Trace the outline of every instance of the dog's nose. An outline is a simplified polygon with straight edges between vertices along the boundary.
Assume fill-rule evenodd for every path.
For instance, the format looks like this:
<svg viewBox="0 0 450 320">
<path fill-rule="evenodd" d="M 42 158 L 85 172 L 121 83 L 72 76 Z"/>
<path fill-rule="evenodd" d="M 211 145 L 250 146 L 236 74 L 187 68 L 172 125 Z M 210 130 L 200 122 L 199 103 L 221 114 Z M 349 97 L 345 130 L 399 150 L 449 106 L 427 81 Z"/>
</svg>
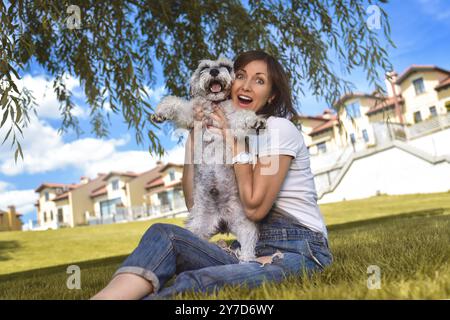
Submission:
<svg viewBox="0 0 450 320">
<path fill-rule="evenodd" d="M 219 74 L 219 70 L 217 69 L 211 69 L 210 71 L 210 75 L 214 77 L 215 77 Z"/>
</svg>

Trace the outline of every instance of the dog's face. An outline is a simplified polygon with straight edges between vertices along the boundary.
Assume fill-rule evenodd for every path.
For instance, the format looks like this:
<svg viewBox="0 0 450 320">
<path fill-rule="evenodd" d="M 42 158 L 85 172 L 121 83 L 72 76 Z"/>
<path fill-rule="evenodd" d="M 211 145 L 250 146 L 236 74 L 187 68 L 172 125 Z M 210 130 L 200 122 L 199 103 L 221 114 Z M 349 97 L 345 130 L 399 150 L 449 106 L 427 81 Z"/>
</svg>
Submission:
<svg viewBox="0 0 450 320">
<path fill-rule="evenodd" d="M 200 96 L 205 98 L 210 101 L 218 101 L 227 99 L 230 94 L 232 82 L 234 79 L 233 65 L 232 61 L 224 58 L 219 59 L 214 61 L 210 60 L 201 60 L 198 67 L 192 76 L 190 81 L 191 91 L 191 96 L 196 97 Z"/>
</svg>

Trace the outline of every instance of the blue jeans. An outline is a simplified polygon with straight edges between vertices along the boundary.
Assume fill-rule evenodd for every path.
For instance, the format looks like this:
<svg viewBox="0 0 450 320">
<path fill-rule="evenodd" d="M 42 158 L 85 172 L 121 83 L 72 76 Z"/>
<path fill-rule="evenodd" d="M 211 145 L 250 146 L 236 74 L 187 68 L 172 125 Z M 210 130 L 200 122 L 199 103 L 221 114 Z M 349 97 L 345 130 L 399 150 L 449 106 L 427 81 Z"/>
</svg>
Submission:
<svg viewBox="0 0 450 320">
<path fill-rule="evenodd" d="M 144 299 L 168 298 L 175 294 L 189 291 L 211 293 L 216 291 L 225 285 L 244 285 L 248 288 L 258 287 L 264 281 L 280 282 L 287 276 L 309 274 L 314 271 L 320 271 L 332 262 L 332 258 L 326 238 L 322 235 L 296 223 L 288 218 L 275 213 L 271 212 L 259 225 L 259 238 L 256 248 L 256 257 L 274 255 L 272 263 L 264 264 L 257 262 L 240 263 L 233 253 L 223 249 L 216 244 L 205 241 L 186 229 L 174 225 L 157 223 L 151 226 L 144 234 L 138 246 L 127 258 L 113 276 L 122 273 L 133 273 L 151 281 L 155 292 Z M 165 283 L 177 274 L 172 286 L 164 288 Z"/>
</svg>

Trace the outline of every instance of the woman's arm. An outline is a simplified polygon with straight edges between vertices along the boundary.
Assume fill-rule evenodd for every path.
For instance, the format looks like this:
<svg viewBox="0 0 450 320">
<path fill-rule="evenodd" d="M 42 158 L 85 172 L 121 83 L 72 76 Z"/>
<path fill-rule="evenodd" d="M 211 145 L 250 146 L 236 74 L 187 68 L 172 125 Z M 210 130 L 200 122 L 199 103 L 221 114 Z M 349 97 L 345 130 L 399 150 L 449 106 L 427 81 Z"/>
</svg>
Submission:
<svg viewBox="0 0 450 320">
<path fill-rule="evenodd" d="M 268 213 L 276 199 L 289 169 L 292 159 L 290 155 L 272 155 L 259 158 L 254 168 L 249 164 L 235 164 L 234 169 L 238 186 L 241 201 L 248 218 L 253 221 L 258 221 L 263 219 Z"/>
<path fill-rule="evenodd" d="M 240 199 L 248 218 L 253 221 L 259 221 L 265 217 L 273 205 L 289 170 L 293 156 L 280 154 L 278 155 L 269 155 L 260 157 L 254 167 L 250 164 L 235 164 L 234 169 L 239 191 Z M 209 129 L 223 135 L 227 141 L 227 145 L 233 146 L 232 152 L 234 156 L 246 150 L 245 141 L 236 141 L 230 130 L 225 116 L 223 112 L 220 108 L 215 108 L 214 113 L 210 115 L 220 126 L 220 128 L 211 128 Z"/>
<path fill-rule="evenodd" d="M 194 109 L 194 129 L 191 129 L 188 137 L 186 142 L 185 151 L 185 158 L 183 170 L 182 185 L 185 202 L 189 211 L 193 207 L 194 203 L 193 194 L 194 170 L 194 132 L 201 134 L 202 130 L 203 120 L 204 115 L 203 110 L 201 106 L 195 106 Z"/>
<path fill-rule="evenodd" d="M 193 131 L 191 131 L 187 139 L 185 149 L 185 158 L 183 170 L 182 185 L 185 201 L 188 211 L 192 208 L 194 204 L 193 199 L 193 174 L 194 170 L 193 157 Z"/>
</svg>

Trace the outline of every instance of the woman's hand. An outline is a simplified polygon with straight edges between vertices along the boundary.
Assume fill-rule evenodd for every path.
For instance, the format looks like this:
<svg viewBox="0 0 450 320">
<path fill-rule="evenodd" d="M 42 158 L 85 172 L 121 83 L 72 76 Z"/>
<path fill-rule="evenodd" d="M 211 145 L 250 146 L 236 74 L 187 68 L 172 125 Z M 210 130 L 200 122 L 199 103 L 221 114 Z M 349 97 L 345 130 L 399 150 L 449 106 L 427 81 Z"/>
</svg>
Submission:
<svg viewBox="0 0 450 320">
<path fill-rule="evenodd" d="M 228 121 L 222 109 L 217 106 L 213 106 L 213 112 L 209 116 L 213 121 L 213 125 L 207 127 L 209 131 L 213 132 L 217 134 L 222 135 L 227 144 L 232 146 L 232 154 L 234 158 L 238 153 L 246 151 L 245 141 L 237 141 L 234 136 L 233 132 L 230 128 Z"/>
<path fill-rule="evenodd" d="M 227 137 L 227 133 L 229 133 L 229 128 L 228 121 L 226 117 L 221 108 L 216 105 L 213 105 L 213 112 L 208 116 L 210 117 L 212 121 L 212 126 L 209 122 L 207 126 L 207 127 L 209 131 L 221 135 L 225 138 Z"/>
</svg>

